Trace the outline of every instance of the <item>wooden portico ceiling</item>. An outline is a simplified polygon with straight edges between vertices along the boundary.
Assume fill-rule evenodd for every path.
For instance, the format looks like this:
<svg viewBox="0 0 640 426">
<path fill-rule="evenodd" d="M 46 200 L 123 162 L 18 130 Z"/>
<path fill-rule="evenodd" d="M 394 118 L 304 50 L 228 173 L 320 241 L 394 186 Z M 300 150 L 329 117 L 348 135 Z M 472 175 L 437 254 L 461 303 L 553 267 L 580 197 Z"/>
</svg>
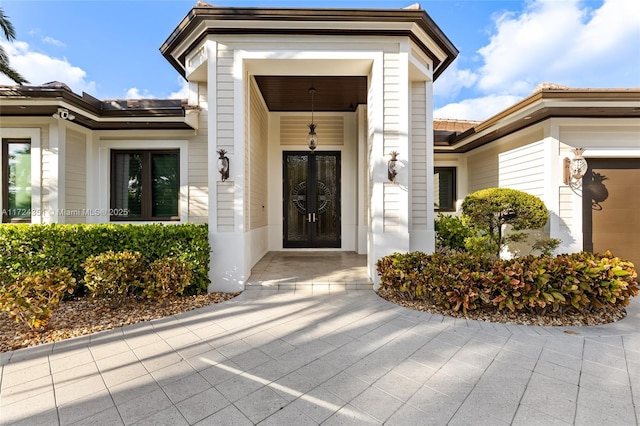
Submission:
<svg viewBox="0 0 640 426">
<path fill-rule="evenodd" d="M 315 90 L 314 99 L 314 111 L 354 111 L 358 104 L 367 104 L 367 78 L 358 76 L 332 76 L 328 77 L 308 76 L 255 76 L 256 82 L 270 111 L 310 111 L 312 98 L 309 90 L 312 86 Z"/>
<path fill-rule="evenodd" d="M 356 36 L 381 37 L 406 37 L 413 41 L 419 50 L 433 61 L 433 75 L 434 81 L 457 56 L 458 51 L 453 44 L 425 11 L 419 8 L 397 9 L 346 9 L 242 8 L 218 7 L 199 2 L 180 23 L 160 48 L 161 52 L 177 71 L 186 76 L 185 60 L 188 54 L 196 49 L 208 36 L 223 35 L 245 36 L 250 35 L 260 39 L 270 35 L 301 36 L 335 36 L 337 41 Z"/>
</svg>

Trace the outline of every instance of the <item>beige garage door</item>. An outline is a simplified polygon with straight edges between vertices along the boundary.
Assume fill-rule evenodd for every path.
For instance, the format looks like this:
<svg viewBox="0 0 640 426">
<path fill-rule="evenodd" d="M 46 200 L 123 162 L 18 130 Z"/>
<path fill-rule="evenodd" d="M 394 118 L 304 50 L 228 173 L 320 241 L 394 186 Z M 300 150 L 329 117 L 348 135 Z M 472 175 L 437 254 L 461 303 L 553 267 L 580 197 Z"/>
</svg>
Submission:
<svg viewBox="0 0 640 426">
<path fill-rule="evenodd" d="M 630 260 L 640 269 L 640 159 L 589 159 L 589 169 L 583 180 L 583 202 L 584 246 L 585 251 L 602 252 L 609 250 L 616 256 Z"/>
</svg>

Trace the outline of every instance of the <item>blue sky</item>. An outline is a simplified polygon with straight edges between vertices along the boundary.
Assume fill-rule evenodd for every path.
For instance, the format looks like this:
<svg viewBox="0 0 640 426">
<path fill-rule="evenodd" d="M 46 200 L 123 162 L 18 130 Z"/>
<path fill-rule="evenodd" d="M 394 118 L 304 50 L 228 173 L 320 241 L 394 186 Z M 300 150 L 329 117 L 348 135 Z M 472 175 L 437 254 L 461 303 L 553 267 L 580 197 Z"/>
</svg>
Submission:
<svg viewBox="0 0 640 426">
<path fill-rule="evenodd" d="M 540 82 L 551 82 L 573 87 L 640 87 L 640 0 L 530 0 L 524 1 L 431 0 L 419 2 L 460 51 L 458 58 L 434 84 L 435 117 L 483 120 L 529 95 Z M 163 98 L 184 96 L 184 81 L 159 52 L 159 47 L 196 2 L 196 0 L 64 1 L 0 0 L 0 4 L 16 28 L 17 36 L 13 43 L 1 42 L 9 54 L 12 65 L 35 86 L 54 80 L 66 82 L 76 93 L 85 92 L 102 99 L 148 97 Z M 410 5 L 413 0 L 271 1 L 212 0 L 208 2 L 220 6 L 401 8 Z M 8 80 L 0 78 L 0 84 L 11 84 Z"/>
</svg>

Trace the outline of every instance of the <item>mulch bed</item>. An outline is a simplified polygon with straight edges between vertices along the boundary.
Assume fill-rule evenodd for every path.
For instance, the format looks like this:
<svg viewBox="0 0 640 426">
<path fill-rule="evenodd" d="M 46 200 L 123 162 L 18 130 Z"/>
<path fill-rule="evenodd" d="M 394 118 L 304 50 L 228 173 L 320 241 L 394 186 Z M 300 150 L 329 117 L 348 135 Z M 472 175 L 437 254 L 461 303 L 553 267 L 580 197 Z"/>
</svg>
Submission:
<svg viewBox="0 0 640 426">
<path fill-rule="evenodd" d="M 518 312 L 487 310 L 477 310 L 469 311 L 465 314 L 461 311 L 455 311 L 434 305 L 428 302 L 419 300 L 404 300 L 391 291 L 380 289 L 378 293 L 380 297 L 391 302 L 411 309 L 458 318 L 491 322 L 541 326 L 587 326 L 600 325 L 614 322 L 626 317 L 626 312 L 624 308 L 612 306 L 602 310 L 580 313 L 574 311 L 566 313 L 549 313 L 545 315 L 537 315 L 524 312 Z"/>
<path fill-rule="evenodd" d="M 60 306 L 56 309 L 47 328 L 43 330 L 32 330 L 25 324 L 11 320 L 6 312 L 0 312 L 0 352 L 8 351 L 90 334 L 123 326 L 173 315 L 232 299 L 240 293 L 210 293 L 195 296 L 171 297 L 160 302 L 137 298 L 132 298 L 117 306 L 112 306 L 110 301 L 81 298 L 61 302 Z"/>
</svg>

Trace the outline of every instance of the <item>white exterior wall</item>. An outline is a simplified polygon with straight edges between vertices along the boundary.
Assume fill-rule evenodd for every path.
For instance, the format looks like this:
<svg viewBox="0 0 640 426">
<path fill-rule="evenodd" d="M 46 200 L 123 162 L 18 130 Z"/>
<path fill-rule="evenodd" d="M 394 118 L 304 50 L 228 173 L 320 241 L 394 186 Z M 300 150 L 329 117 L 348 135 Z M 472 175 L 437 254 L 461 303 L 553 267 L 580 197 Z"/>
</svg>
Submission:
<svg viewBox="0 0 640 426">
<path fill-rule="evenodd" d="M 65 207 L 68 213 L 59 219 L 61 223 L 86 223 L 86 216 L 80 214 L 87 209 L 86 198 L 86 184 L 87 180 L 86 171 L 86 158 L 87 134 L 83 132 L 68 130 L 66 142 L 66 155 L 64 160 L 66 164 L 65 171 L 64 185 L 66 194 Z"/>
<path fill-rule="evenodd" d="M 268 237 L 269 233 L 269 202 L 272 191 L 269 186 L 268 140 L 269 134 L 269 113 L 255 82 L 251 80 L 250 93 L 249 128 L 248 147 L 248 169 L 249 200 L 248 204 L 250 208 L 248 212 L 249 227 L 251 234 L 251 255 L 250 260 L 252 265 L 258 261 L 267 253 L 269 245 Z"/>
<path fill-rule="evenodd" d="M 208 108 L 207 85 L 202 83 L 191 84 L 191 92 L 189 101 L 190 105 L 198 105 L 201 109 L 198 118 L 198 129 L 195 136 L 191 136 L 188 141 L 188 163 L 189 167 L 188 180 L 188 221 L 199 224 L 203 224 L 208 222 L 209 195 L 208 180 L 209 169 L 208 156 L 208 118 L 207 114 Z M 211 173 L 215 173 L 214 169 Z"/>
</svg>

